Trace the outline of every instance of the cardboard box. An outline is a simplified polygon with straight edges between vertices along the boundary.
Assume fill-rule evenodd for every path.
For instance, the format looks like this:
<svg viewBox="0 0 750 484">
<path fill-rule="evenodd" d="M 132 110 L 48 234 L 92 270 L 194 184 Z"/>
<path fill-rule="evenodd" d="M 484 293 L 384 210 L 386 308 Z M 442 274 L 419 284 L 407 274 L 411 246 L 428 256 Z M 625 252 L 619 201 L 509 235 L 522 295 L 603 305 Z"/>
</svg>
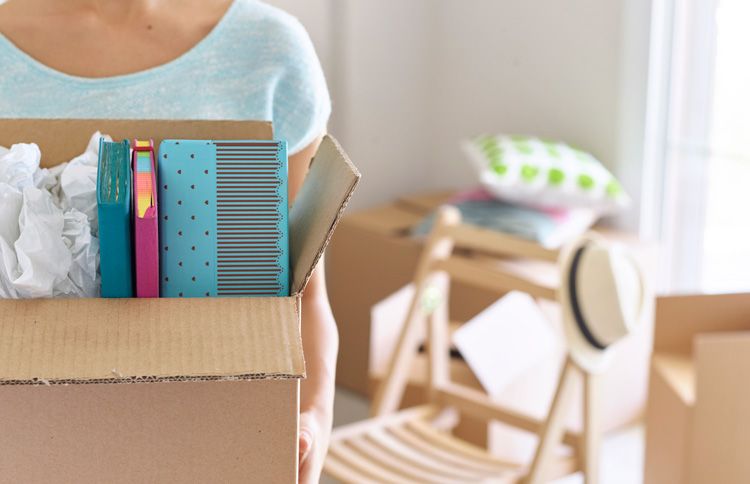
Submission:
<svg viewBox="0 0 750 484">
<path fill-rule="evenodd" d="M 0 482 L 295 482 L 297 478 L 299 381 L 306 375 L 300 331 L 300 297 L 360 176 L 333 138 L 325 138 L 290 214 L 292 280 L 293 296 L 285 298 L 0 301 Z M 118 138 L 153 138 L 156 143 L 166 138 L 221 139 L 272 139 L 272 129 L 269 123 L 208 121 L 0 120 L 0 146 L 28 140 L 40 144 L 43 166 L 52 166 L 79 155 L 96 129 Z"/>
<path fill-rule="evenodd" d="M 659 298 L 657 305 L 654 348 L 647 415 L 645 475 L 645 484 L 669 482 L 691 484 L 716 483 L 750 483 L 750 461 L 747 457 L 748 436 L 750 432 L 750 390 L 745 383 L 750 380 L 750 294 L 729 295 L 681 296 Z"/>
</svg>

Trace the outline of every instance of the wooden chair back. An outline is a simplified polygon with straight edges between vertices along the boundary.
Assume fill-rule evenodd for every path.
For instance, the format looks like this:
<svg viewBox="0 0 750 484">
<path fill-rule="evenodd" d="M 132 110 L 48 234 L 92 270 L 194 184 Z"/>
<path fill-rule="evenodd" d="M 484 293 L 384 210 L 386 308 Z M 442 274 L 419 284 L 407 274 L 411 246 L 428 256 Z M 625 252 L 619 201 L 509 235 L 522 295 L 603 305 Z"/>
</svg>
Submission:
<svg viewBox="0 0 750 484">
<path fill-rule="evenodd" d="M 384 378 L 375 394 L 371 411 L 374 416 L 382 416 L 397 411 L 407 384 L 409 372 L 418 352 L 421 338 L 427 328 L 426 350 L 428 361 L 427 389 L 429 402 L 440 406 L 456 408 L 461 414 L 489 421 L 496 420 L 525 431 L 539 435 L 540 441 L 526 483 L 544 482 L 544 470 L 549 468 L 555 449 L 561 442 L 578 449 L 580 464 L 585 472 L 587 483 L 595 482 L 599 433 L 596 424 L 595 378 L 584 373 L 584 434 L 580 436 L 565 429 L 564 422 L 574 387 L 573 373 L 581 370 L 567 357 L 547 418 L 541 420 L 504 407 L 492 401 L 486 394 L 450 380 L 449 369 L 450 345 L 448 299 L 451 281 L 459 281 L 465 285 L 491 289 L 499 292 L 515 290 L 525 292 L 540 300 L 557 301 L 558 288 L 545 285 L 477 256 L 484 255 L 499 258 L 522 258 L 557 264 L 561 251 L 546 249 L 537 244 L 485 229 L 461 224 L 460 212 L 452 207 L 444 207 L 439 211 L 417 268 L 414 281 L 415 289 L 400 336 Z"/>
<path fill-rule="evenodd" d="M 480 407 L 493 407 L 487 397 L 451 381 L 449 377 L 449 316 L 448 306 L 450 282 L 457 281 L 467 286 L 487 289 L 500 292 L 514 290 L 525 292 L 539 299 L 555 300 L 557 293 L 556 288 L 546 286 L 466 253 L 508 258 L 524 258 L 556 263 L 559 251 L 546 249 L 536 244 L 489 230 L 462 224 L 458 210 L 452 207 L 444 207 L 438 213 L 432 230 L 427 239 L 414 280 L 415 290 L 399 340 L 383 381 L 375 394 L 372 410 L 374 416 L 391 413 L 398 408 L 405 389 L 409 371 L 419 345 L 418 340 L 427 327 L 428 384 L 430 401 L 434 403 L 448 403 L 469 414 L 487 414 L 477 407 L 478 400 L 486 401 Z M 477 397 L 467 401 L 468 394 Z"/>
</svg>

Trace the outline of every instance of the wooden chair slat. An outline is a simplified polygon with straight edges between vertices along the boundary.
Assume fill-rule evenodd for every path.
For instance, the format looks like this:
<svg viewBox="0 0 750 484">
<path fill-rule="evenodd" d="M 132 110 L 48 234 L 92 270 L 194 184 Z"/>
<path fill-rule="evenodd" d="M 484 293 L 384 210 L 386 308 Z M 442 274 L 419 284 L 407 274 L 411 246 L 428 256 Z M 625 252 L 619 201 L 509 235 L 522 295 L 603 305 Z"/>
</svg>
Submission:
<svg viewBox="0 0 750 484">
<path fill-rule="evenodd" d="M 443 233 L 453 238 L 457 247 L 464 249 L 469 249 L 496 256 L 525 257 L 555 262 L 559 259 L 559 251 L 542 247 L 537 243 L 484 228 L 463 224 L 441 228 Z"/>
<path fill-rule="evenodd" d="M 363 421 L 357 422 L 336 428 L 331 437 L 331 443 L 336 442 L 368 433 L 370 430 L 388 428 L 401 425 L 405 422 L 418 419 L 427 420 L 439 414 L 440 408 L 434 405 L 423 405 L 380 417 L 371 418 Z"/>
<path fill-rule="evenodd" d="M 437 392 L 436 398 L 440 404 L 457 408 L 460 412 L 477 417 L 489 420 L 496 420 L 525 431 L 532 433 L 538 433 L 545 423 L 541 420 L 509 409 L 494 402 L 486 395 L 477 390 L 453 383 L 448 383 Z M 578 445 L 580 437 L 575 432 L 567 431 L 563 435 L 562 442 L 567 445 L 574 446 Z"/>
<path fill-rule="evenodd" d="M 419 480 L 409 479 L 405 476 L 397 474 L 381 466 L 375 464 L 365 455 L 351 448 L 344 442 L 339 442 L 329 448 L 329 453 L 340 460 L 344 464 L 352 468 L 357 472 L 366 475 L 367 477 L 381 483 L 390 483 L 419 484 Z"/>
<path fill-rule="evenodd" d="M 451 480 L 444 475 L 433 470 L 414 465 L 400 455 L 390 452 L 385 451 L 379 446 L 363 436 L 358 438 L 351 439 L 347 441 L 348 445 L 359 452 L 364 455 L 376 465 L 385 468 L 391 472 L 403 476 L 407 479 L 414 480 L 419 482 L 435 484 L 451 484 Z"/>
<path fill-rule="evenodd" d="M 360 473 L 342 461 L 335 455 L 329 452 L 329 453 L 324 464 L 324 472 L 338 481 L 349 484 L 381 484 L 365 474 Z"/>
<path fill-rule="evenodd" d="M 441 446 L 436 446 L 433 441 L 425 439 L 417 433 L 410 429 L 400 427 L 396 427 L 388 430 L 389 433 L 409 446 L 428 455 L 432 458 L 439 459 L 451 465 L 464 470 L 486 476 L 498 476 L 507 470 L 507 466 L 501 463 L 488 463 L 482 460 L 478 460 L 459 454 L 453 453 L 445 449 Z"/>
<path fill-rule="evenodd" d="M 555 301 L 557 297 L 557 290 L 528 280 L 517 275 L 486 267 L 478 262 L 462 257 L 454 256 L 443 260 L 436 260 L 432 266 L 434 270 L 447 272 L 454 279 L 471 286 L 478 287 L 494 291 L 506 291 L 515 290 L 525 292 L 535 297 Z"/>
<path fill-rule="evenodd" d="M 505 473 L 512 473 L 517 472 L 520 468 L 519 464 L 503 461 L 487 453 L 487 451 L 462 440 L 458 439 L 447 433 L 435 429 L 424 422 L 418 421 L 407 422 L 407 428 L 436 445 L 440 446 L 446 450 L 462 455 L 473 460 L 496 466 Z"/>
<path fill-rule="evenodd" d="M 367 438 L 382 448 L 391 452 L 397 453 L 414 465 L 426 469 L 430 469 L 444 476 L 449 478 L 465 480 L 475 482 L 487 477 L 487 473 L 476 470 L 469 470 L 459 466 L 451 465 L 444 460 L 432 454 L 425 452 L 423 448 L 418 448 L 409 444 L 389 433 L 383 430 L 374 430 L 367 435 Z"/>
</svg>

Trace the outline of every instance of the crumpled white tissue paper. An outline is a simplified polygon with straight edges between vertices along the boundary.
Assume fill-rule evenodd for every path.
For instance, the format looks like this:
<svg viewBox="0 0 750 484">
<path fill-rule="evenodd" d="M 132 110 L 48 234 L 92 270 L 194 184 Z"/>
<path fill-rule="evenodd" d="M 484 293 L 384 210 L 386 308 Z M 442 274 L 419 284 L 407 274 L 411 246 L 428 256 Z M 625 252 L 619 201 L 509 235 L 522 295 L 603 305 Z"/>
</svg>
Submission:
<svg viewBox="0 0 750 484">
<path fill-rule="evenodd" d="M 36 144 L 17 144 L 8 149 L 0 147 L 0 298 L 96 297 L 100 294 L 98 229 L 96 199 L 96 179 L 99 139 L 102 135 L 98 132 L 93 135 L 85 152 L 68 163 L 57 166 L 51 170 L 40 168 L 41 152 Z"/>
<path fill-rule="evenodd" d="M 96 192 L 98 165 L 99 133 L 97 133 L 91 139 L 85 152 L 69 162 L 60 175 L 60 196 L 63 209 L 76 209 L 86 215 L 91 225 L 92 232 L 98 233 L 97 201 Z M 107 136 L 107 141 L 112 141 Z"/>
</svg>

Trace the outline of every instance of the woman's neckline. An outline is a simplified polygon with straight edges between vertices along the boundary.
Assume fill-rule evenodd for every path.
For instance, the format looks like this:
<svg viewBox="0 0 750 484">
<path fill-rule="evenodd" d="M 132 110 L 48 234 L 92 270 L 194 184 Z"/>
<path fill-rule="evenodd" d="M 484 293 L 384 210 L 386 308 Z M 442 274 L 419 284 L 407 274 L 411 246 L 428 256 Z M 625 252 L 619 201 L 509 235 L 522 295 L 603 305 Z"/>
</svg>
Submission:
<svg viewBox="0 0 750 484">
<path fill-rule="evenodd" d="M 229 21 L 241 0 L 232 0 L 230 5 L 211 31 L 186 51 L 173 59 L 155 66 L 125 74 L 101 77 L 88 77 L 69 74 L 44 64 L 20 48 L 0 31 L 0 43 L 5 44 L 6 48 L 20 60 L 46 75 L 67 81 L 91 86 L 96 85 L 108 85 L 134 82 L 175 68 L 189 59 L 212 42 L 220 33 Z"/>
</svg>

